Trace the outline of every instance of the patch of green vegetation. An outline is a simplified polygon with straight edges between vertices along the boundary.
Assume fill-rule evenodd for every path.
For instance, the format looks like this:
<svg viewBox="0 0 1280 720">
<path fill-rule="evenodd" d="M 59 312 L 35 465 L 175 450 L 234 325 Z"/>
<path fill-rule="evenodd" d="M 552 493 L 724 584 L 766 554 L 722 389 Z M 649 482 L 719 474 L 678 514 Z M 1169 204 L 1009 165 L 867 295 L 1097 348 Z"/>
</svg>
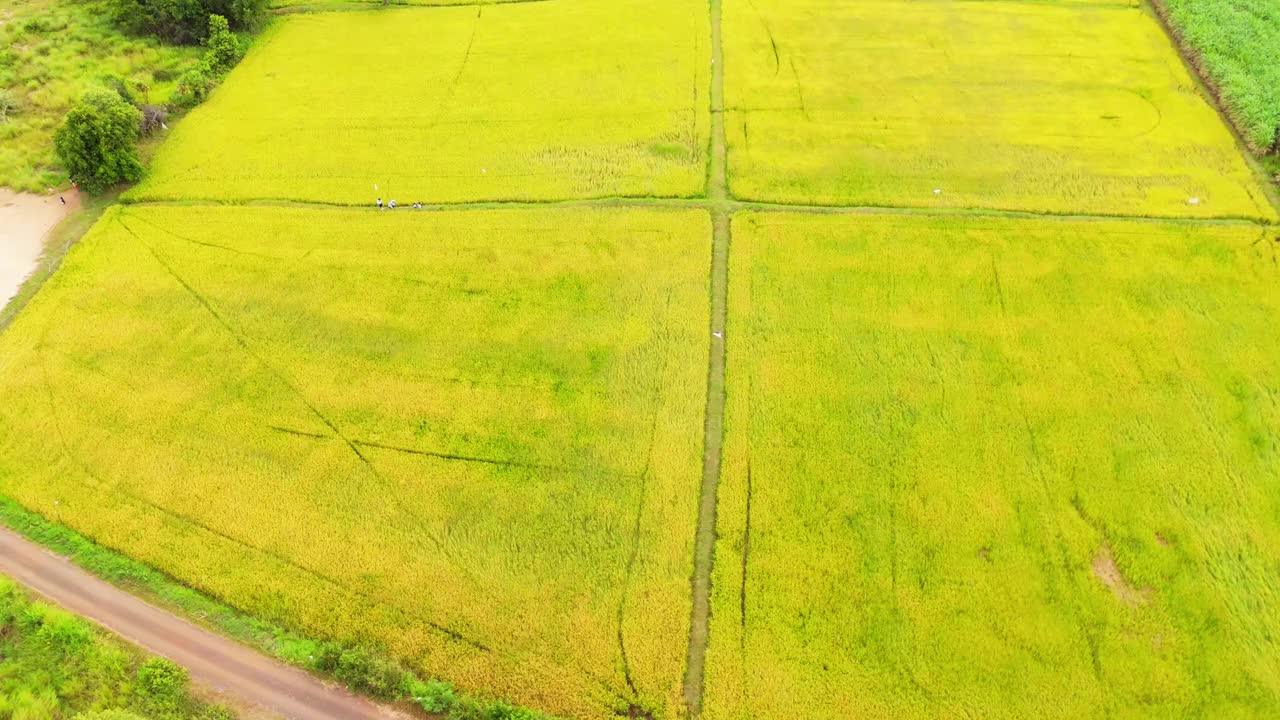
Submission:
<svg viewBox="0 0 1280 720">
<path fill-rule="evenodd" d="M 166 659 L 146 657 L 136 649 L 94 627 L 81 618 L 51 606 L 31 600 L 13 581 L 0 575 L 0 717 L 33 720 L 72 718 L 79 720 L 128 720 L 145 717 L 149 720 L 231 720 L 235 717 L 229 710 L 199 702 L 188 693 L 186 671 Z"/>
<path fill-rule="evenodd" d="M 1207 80 L 1216 87 L 1226 111 L 1236 124 L 1247 142 L 1255 151 L 1264 152 L 1277 149 L 1280 144 L 1280 0 L 1158 0 L 1157 5 Z"/>
<path fill-rule="evenodd" d="M 113 25 L 105 3 L 98 0 L 0 0 L 0 86 L 12 99 L 14 104 L 0 124 L 0 184 L 19 190 L 36 191 L 66 183 L 66 176 L 54 152 L 53 135 L 66 112 L 86 89 L 98 84 L 103 75 L 119 76 L 135 88 L 141 83 L 143 102 L 165 104 L 184 71 L 195 64 L 203 48 L 169 46 L 152 39 L 126 36 Z"/>
</svg>

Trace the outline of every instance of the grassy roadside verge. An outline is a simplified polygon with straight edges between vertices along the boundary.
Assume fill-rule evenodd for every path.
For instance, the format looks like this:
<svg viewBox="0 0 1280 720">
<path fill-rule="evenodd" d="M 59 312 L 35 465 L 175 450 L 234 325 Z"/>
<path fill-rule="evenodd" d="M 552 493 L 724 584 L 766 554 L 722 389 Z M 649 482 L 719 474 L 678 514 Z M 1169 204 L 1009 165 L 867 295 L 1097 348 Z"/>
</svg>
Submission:
<svg viewBox="0 0 1280 720">
<path fill-rule="evenodd" d="M 279 660 L 421 716 L 446 720 L 549 720 L 545 715 L 498 701 L 461 695 L 447 682 L 423 680 L 386 657 L 379 650 L 312 639 L 280 625 L 255 618 L 200 593 L 139 562 L 96 544 L 90 539 L 49 520 L 0 495 L 0 524 L 68 559 L 90 573 L 192 623 L 214 631 Z"/>
<path fill-rule="evenodd" d="M 11 718 L 74 718 L 78 720 L 143 720 L 234 720 L 234 712 L 203 702 L 193 691 L 183 670 L 167 660 L 157 658 L 77 616 L 36 599 L 13 580 L 0 575 L 0 666 L 0 716 Z"/>
</svg>

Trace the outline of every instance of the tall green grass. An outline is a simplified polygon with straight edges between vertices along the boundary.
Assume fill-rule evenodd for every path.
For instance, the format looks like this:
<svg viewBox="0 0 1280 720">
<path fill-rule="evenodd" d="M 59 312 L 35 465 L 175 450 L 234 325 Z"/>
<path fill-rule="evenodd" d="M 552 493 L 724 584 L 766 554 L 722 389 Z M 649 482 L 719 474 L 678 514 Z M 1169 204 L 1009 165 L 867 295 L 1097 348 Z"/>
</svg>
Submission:
<svg viewBox="0 0 1280 720">
<path fill-rule="evenodd" d="M 19 190 L 38 191 L 67 182 L 53 149 L 52 136 L 68 108 L 85 89 L 107 74 L 119 76 L 132 83 L 145 83 L 149 88 L 146 99 L 157 104 L 165 102 L 182 72 L 196 60 L 202 50 L 197 47 L 171 47 L 150 39 L 124 36 L 110 21 L 104 3 L 97 0 L 0 0 L 0 87 L 16 96 L 17 106 L 0 125 L 0 184 Z"/>
<path fill-rule="evenodd" d="M 187 694 L 185 672 L 168 661 L 146 656 L 74 615 L 28 598 L 13 581 L 0 575 L 0 717 L 31 720 L 90 717 L 76 713 L 113 710 L 133 712 L 137 715 L 99 715 L 93 717 L 146 718 L 153 720 L 230 720 L 235 716 L 226 709 L 207 705 Z"/>
<path fill-rule="evenodd" d="M 1280 0 L 1159 0 L 1158 4 L 1170 24 L 1205 76 L 1216 88 L 1227 111 L 1253 149 L 1262 152 L 1275 152 L 1280 144 Z"/>
</svg>

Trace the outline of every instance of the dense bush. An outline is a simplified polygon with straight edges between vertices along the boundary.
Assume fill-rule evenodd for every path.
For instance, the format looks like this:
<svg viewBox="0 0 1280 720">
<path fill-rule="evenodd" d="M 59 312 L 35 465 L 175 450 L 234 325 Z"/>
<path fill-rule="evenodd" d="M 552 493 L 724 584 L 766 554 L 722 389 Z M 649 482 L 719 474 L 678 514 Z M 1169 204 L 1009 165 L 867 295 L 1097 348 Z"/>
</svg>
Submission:
<svg viewBox="0 0 1280 720">
<path fill-rule="evenodd" d="M 7 122 L 9 116 L 17 111 L 19 101 L 16 93 L 9 89 L 5 88 L 0 88 L 0 123 Z"/>
<path fill-rule="evenodd" d="M 170 104 L 176 108 L 189 109 L 205 100 L 218 82 L 218 78 L 206 62 L 203 60 L 194 67 L 182 74 L 170 99 Z"/>
<path fill-rule="evenodd" d="M 316 661 L 316 669 L 331 675 L 348 686 L 377 698 L 387 700 L 399 699 L 410 676 L 403 668 L 377 654 L 355 647 L 350 647 L 327 642 L 321 648 Z"/>
<path fill-rule="evenodd" d="M 236 36 L 230 31 L 228 22 L 223 16 L 211 15 L 208 19 L 208 33 L 203 43 L 207 49 L 200 62 L 181 76 L 170 101 L 171 105 L 180 108 L 188 109 L 204 101 L 217 85 L 221 75 L 231 68 L 240 58 L 240 47 Z"/>
<path fill-rule="evenodd" d="M 238 60 L 240 53 L 239 43 L 236 37 L 230 30 L 228 21 L 224 16 L 214 14 L 209 16 L 207 34 L 204 40 L 204 44 L 207 49 L 203 60 L 214 73 L 221 73 L 230 69 Z"/>
<path fill-rule="evenodd" d="M 136 181 L 142 177 L 142 167 L 137 155 L 135 144 L 141 134 L 142 113 L 113 90 L 98 88 L 86 92 L 68 114 L 55 134 L 55 146 L 58 156 L 72 179 L 89 192 L 98 193 L 122 181 Z"/>
<path fill-rule="evenodd" d="M 207 18 L 212 14 L 226 18 L 231 29 L 240 30 L 252 29 L 264 18 L 269 7 L 269 0 L 107 0 L 114 21 L 129 32 L 152 35 L 171 43 L 192 44 L 204 40 L 208 34 Z"/>
<path fill-rule="evenodd" d="M 150 658 L 139 668 L 137 676 L 137 692 L 140 699 L 147 708 L 158 713 L 172 712 L 178 709 L 183 702 L 188 679 L 186 671 L 169 660 L 161 658 Z"/>
<path fill-rule="evenodd" d="M 1158 5 L 1204 75 L 1217 89 L 1227 111 L 1252 148 L 1259 151 L 1277 150 L 1280 142 L 1280 0 L 1160 0 Z"/>
</svg>

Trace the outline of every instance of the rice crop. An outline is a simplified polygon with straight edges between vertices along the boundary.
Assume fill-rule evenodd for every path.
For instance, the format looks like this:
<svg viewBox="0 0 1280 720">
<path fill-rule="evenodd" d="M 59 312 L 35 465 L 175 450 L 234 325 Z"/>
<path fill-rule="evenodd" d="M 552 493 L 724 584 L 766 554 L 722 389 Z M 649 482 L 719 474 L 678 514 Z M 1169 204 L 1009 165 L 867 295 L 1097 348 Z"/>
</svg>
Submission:
<svg viewBox="0 0 1280 720">
<path fill-rule="evenodd" d="M 1057 213 L 1274 219 L 1276 214 L 1237 144 L 1187 71 L 1156 19 L 1140 8 L 1073 3 L 839 2 L 832 0 L 757 0 L 725 4 L 726 121 L 732 193 L 743 199 L 821 204 L 1005 209 Z"/>
<path fill-rule="evenodd" d="M 1217 89 L 1225 108 L 1251 147 L 1260 152 L 1280 150 L 1280 0 L 1158 0 L 1157 5 L 1206 77 Z"/>
<path fill-rule="evenodd" d="M 426 212 L 265 208 L 121 207 L 110 210 L 0 340 L 0 494 L 252 614 L 318 635 L 380 646 L 414 667 L 486 698 L 493 696 L 567 717 L 596 718 L 635 707 L 673 718 L 683 675 L 707 359 L 709 220 L 704 212 L 600 210 Z"/>
<path fill-rule="evenodd" d="M 805 216 L 749 212 L 735 219 L 731 261 L 727 437 L 720 489 L 706 719 L 827 718 L 1280 717 L 1280 578 L 1274 570 L 1280 551 L 1280 338 L 1273 330 L 1280 308 L 1280 237 L 1255 226 L 902 216 Z"/>
<path fill-rule="evenodd" d="M 372 206 L 377 197 L 404 203 L 416 201 L 538 200 L 614 196 L 694 196 L 704 192 L 708 130 L 707 9 L 695 0 L 584 0 L 571 3 L 518 3 L 476 7 L 414 8 L 288 16 L 266 34 L 207 104 L 194 111 L 155 157 L 151 177 L 129 195 L 138 199 L 299 200 Z"/>
</svg>

